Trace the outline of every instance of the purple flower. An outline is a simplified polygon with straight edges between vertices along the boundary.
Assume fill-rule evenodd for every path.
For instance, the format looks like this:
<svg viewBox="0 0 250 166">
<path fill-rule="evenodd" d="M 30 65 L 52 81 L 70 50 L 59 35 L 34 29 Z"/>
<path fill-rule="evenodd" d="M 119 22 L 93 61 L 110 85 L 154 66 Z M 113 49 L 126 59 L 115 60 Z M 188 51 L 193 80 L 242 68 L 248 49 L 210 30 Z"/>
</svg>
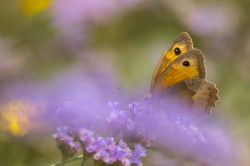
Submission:
<svg viewBox="0 0 250 166">
<path fill-rule="evenodd" d="M 107 152 L 104 150 L 100 150 L 96 152 L 93 156 L 94 159 L 97 160 L 103 160 L 103 159 L 108 157 L 109 156 L 108 152 Z"/>
<path fill-rule="evenodd" d="M 142 165 L 141 158 L 146 156 L 146 149 L 143 147 L 149 147 L 153 143 L 154 148 L 164 152 L 164 151 L 168 152 L 169 151 L 182 157 L 184 156 L 193 160 L 197 160 L 205 163 L 209 163 L 217 161 L 222 164 L 227 164 L 229 160 L 232 161 L 231 156 L 231 149 L 227 138 L 216 128 L 210 127 L 200 124 L 195 117 L 189 115 L 186 111 L 180 112 L 173 112 L 170 110 L 160 112 L 151 108 L 146 105 L 142 106 L 135 103 L 130 104 L 127 109 L 123 109 L 120 103 L 114 102 L 109 104 L 111 109 L 111 112 L 107 119 L 108 123 L 107 127 L 112 124 L 110 130 L 117 129 L 120 133 L 118 138 L 120 138 L 118 144 L 116 141 L 117 137 L 103 137 L 96 135 L 93 131 L 86 128 L 73 129 L 66 127 L 62 127 L 57 129 L 59 133 L 55 137 L 59 142 L 63 142 L 72 148 L 74 148 L 73 144 L 76 139 L 81 144 L 85 154 L 88 156 L 92 156 L 94 160 L 97 160 L 106 164 L 114 164 L 116 163 L 125 166 L 130 166 L 131 164 Z M 129 147 L 125 141 L 129 141 L 134 143 L 134 150 Z"/>
<path fill-rule="evenodd" d="M 146 152 L 147 150 L 140 144 L 135 144 L 134 146 L 135 150 L 132 152 L 132 156 L 130 160 L 132 161 L 130 162 L 138 165 L 142 165 L 141 160 L 141 159 L 139 158 L 144 157 L 146 156 Z"/>
<path fill-rule="evenodd" d="M 102 138 L 102 139 L 99 138 L 96 143 L 99 144 L 99 147 L 93 157 L 94 157 L 95 160 L 101 160 L 107 164 L 111 164 L 115 162 L 116 162 L 115 154 L 116 152 L 116 142 L 115 144 L 114 138 L 110 137 L 105 138 L 107 139 Z"/>
<path fill-rule="evenodd" d="M 128 147 L 128 145 L 121 139 L 119 142 L 119 146 L 123 149 L 129 148 Z"/>
<path fill-rule="evenodd" d="M 128 105 L 127 110 L 122 110 L 121 105 L 120 103 L 116 102 L 110 102 L 109 105 L 112 111 L 110 115 L 108 116 L 107 120 L 110 124 L 111 122 L 112 132 L 116 129 L 124 135 L 124 137 L 127 137 L 142 143 L 148 147 L 151 145 L 152 140 L 155 140 L 156 137 L 153 132 L 145 128 L 145 122 L 149 120 L 147 119 L 153 120 L 154 117 L 155 119 L 155 114 L 152 110 L 148 109 L 147 103 L 142 103 L 144 104 L 142 105 L 146 107 L 138 107 L 141 106 L 136 102 L 132 102 L 132 103 Z M 158 118 L 157 121 L 160 117 L 156 117 Z"/>
<path fill-rule="evenodd" d="M 128 118 L 126 122 L 126 128 L 131 131 L 132 130 L 136 128 L 135 124 L 136 126 L 136 124 L 133 119 L 129 118 Z"/>
<path fill-rule="evenodd" d="M 101 24 L 111 20 L 116 17 L 125 10 L 137 4 L 140 0 L 111 0 L 107 1 L 89 0 L 55 0 L 52 5 L 51 10 L 52 17 L 55 25 L 62 32 L 61 34 L 65 35 L 72 42 L 76 42 L 76 43 L 80 42 L 85 39 L 91 29 L 89 25 L 94 23 Z"/>
<path fill-rule="evenodd" d="M 79 151 L 79 146 L 81 145 L 77 142 L 75 142 L 73 138 L 69 135 L 70 133 L 70 132 L 69 128 L 64 126 L 65 127 L 61 127 L 57 128 L 58 133 L 53 134 L 53 138 L 56 140 L 58 148 L 59 148 L 64 158 L 65 157 L 70 157 L 74 155 L 75 153 Z"/>
<path fill-rule="evenodd" d="M 96 137 L 93 142 L 90 142 L 90 143 L 86 145 L 86 151 L 89 153 L 94 153 L 98 151 L 99 150 L 103 150 L 101 149 L 105 148 L 106 144 L 106 142 L 104 138 L 99 136 L 96 136 Z"/>
<path fill-rule="evenodd" d="M 94 132 L 91 130 L 89 130 L 85 128 L 82 128 L 80 129 L 76 132 L 78 137 L 82 144 L 83 142 L 84 146 L 85 144 L 89 144 L 94 142 Z"/>
<path fill-rule="evenodd" d="M 197 3 L 195 3 L 191 1 L 183 1 L 181 5 L 182 6 L 176 6 L 176 5 L 175 1 L 171 0 L 166 0 L 165 2 L 166 4 L 167 2 L 169 9 L 173 10 L 181 22 L 182 22 L 195 33 L 199 35 L 210 35 L 213 37 L 217 37 L 230 36 L 237 28 L 239 21 L 239 14 L 237 11 L 237 8 L 230 6 L 231 5 L 219 4 L 219 3 L 211 5 L 205 5 Z M 236 11 L 236 12 L 232 12 L 232 11 Z"/>
<path fill-rule="evenodd" d="M 118 144 L 117 147 L 116 157 L 118 161 L 120 161 L 122 164 L 127 165 L 129 162 L 130 164 L 130 159 L 132 155 L 132 151 L 125 142 L 121 139 Z"/>
<path fill-rule="evenodd" d="M 124 110 L 121 109 L 121 107 L 120 103 L 116 102 L 109 102 L 109 105 L 112 111 L 108 118 L 107 119 L 108 122 L 114 124 L 118 125 L 122 125 L 126 123 L 128 119 L 128 111 Z"/>
<path fill-rule="evenodd" d="M 135 146 L 135 150 L 133 152 L 121 138 L 118 144 L 115 141 L 113 137 L 108 137 L 104 138 L 99 136 L 94 137 L 94 132 L 90 130 L 83 128 L 80 129 L 80 130 L 76 132 L 78 134 L 75 136 L 80 138 L 77 138 L 81 143 L 83 147 L 89 155 L 93 155 L 93 159 L 100 161 L 102 161 L 107 164 L 112 164 L 118 162 L 125 166 L 129 166 L 133 163 L 140 165 L 141 161 L 140 162 L 140 157 L 144 157 L 146 155 L 144 150 L 140 144 L 136 144 Z"/>
<path fill-rule="evenodd" d="M 121 108 L 121 103 L 117 102 L 110 102 L 108 103 L 111 110 L 115 111 L 119 111 Z"/>
<path fill-rule="evenodd" d="M 69 134 L 71 133 L 71 129 L 67 126 L 62 126 L 57 128 L 57 133 L 64 134 L 68 135 Z"/>
<path fill-rule="evenodd" d="M 139 105 L 137 102 L 132 102 L 132 103 L 128 105 L 128 109 L 132 111 L 136 111 Z"/>
<path fill-rule="evenodd" d="M 106 19 L 110 19 L 111 16 L 116 16 L 118 12 L 119 13 L 125 9 L 130 7 L 138 3 L 141 0 L 111 0 L 107 2 L 98 1 L 94 0 L 73 0 L 69 1 L 65 0 L 57 0 L 53 3 L 52 8 L 53 15 L 54 17 L 56 22 L 60 23 L 60 25 L 65 25 L 80 24 L 84 22 L 90 21 L 98 23 L 100 23 L 106 20 Z"/>
</svg>

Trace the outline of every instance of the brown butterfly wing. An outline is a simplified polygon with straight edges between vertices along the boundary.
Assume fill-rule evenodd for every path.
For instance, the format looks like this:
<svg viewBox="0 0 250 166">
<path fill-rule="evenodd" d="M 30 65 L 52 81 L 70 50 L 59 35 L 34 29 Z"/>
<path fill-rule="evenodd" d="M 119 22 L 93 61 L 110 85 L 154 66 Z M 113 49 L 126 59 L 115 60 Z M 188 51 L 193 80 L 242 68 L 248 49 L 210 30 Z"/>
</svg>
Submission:
<svg viewBox="0 0 250 166">
<path fill-rule="evenodd" d="M 175 84 L 171 85 L 167 88 L 160 94 L 162 95 L 158 97 L 155 99 L 159 101 L 160 109 L 167 110 L 171 109 L 170 111 L 174 111 L 173 109 L 177 110 L 176 109 L 177 106 L 181 111 L 184 110 L 188 110 L 192 109 L 193 105 L 193 101 L 192 98 L 195 94 L 195 92 L 187 87 L 187 85 L 185 81 L 182 81 Z"/>
<path fill-rule="evenodd" d="M 215 84 L 206 80 L 202 79 L 192 79 L 184 81 L 186 84 L 188 89 L 192 90 L 195 94 L 192 96 L 193 104 L 192 109 L 199 112 L 206 113 L 210 113 L 211 109 L 215 107 L 216 103 L 219 99 L 218 94 L 218 89 L 217 89 Z"/>
<path fill-rule="evenodd" d="M 215 107 L 215 103 L 218 99 L 218 91 L 215 84 L 205 80 L 205 76 L 206 74 L 204 60 L 203 55 L 199 49 L 193 49 L 175 60 L 164 72 L 164 74 L 159 79 L 156 84 L 154 94 L 165 106 L 169 105 L 173 105 L 184 108 L 189 110 L 190 109 L 202 113 L 210 113 L 210 110 Z M 188 69 L 190 67 L 198 72 L 196 76 L 192 78 L 189 78 L 190 73 Z M 190 66 L 186 67 L 182 65 L 184 61 L 190 61 Z M 173 84 L 176 78 L 181 78 L 181 80 Z M 170 81 L 171 82 L 165 82 Z"/>
<path fill-rule="evenodd" d="M 161 97 L 157 99 L 160 100 L 160 104 L 163 109 L 169 108 L 169 106 L 172 106 L 180 108 L 186 110 L 190 110 L 203 114 L 207 114 L 211 113 L 211 108 L 212 110 L 215 106 L 219 98 L 218 95 L 218 90 L 214 84 L 206 80 L 197 78 L 198 79 L 193 79 L 185 80 L 170 86 L 164 90 L 161 96 Z"/>
</svg>

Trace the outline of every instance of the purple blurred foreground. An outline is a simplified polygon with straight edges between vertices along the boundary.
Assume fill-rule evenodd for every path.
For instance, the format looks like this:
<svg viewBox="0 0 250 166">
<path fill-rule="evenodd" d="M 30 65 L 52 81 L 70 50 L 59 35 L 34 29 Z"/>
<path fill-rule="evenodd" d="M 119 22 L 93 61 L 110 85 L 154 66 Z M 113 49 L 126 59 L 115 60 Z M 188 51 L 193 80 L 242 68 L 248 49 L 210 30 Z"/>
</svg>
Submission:
<svg viewBox="0 0 250 166">
<path fill-rule="evenodd" d="M 127 105 L 123 103 L 122 98 L 117 98 L 118 91 L 113 88 L 117 86 L 110 82 L 116 82 L 110 75 L 94 77 L 95 73 L 80 75 L 76 73 L 71 73 L 60 77 L 54 81 L 40 86 L 32 86 L 32 84 L 21 84 L 6 89 L 6 93 L 2 93 L 6 101 L 8 98 L 21 98 L 26 101 L 35 105 L 35 111 L 39 112 L 34 119 L 38 119 L 40 129 L 45 128 L 58 128 L 58 132 L 54 136 L 63 155 L 69 157 L 80 151 L 80 146 L 84 150 L 83 153 L 88 156 L 92 156 L 97 161 L 101 161 L 107 164 L 119 162 L 124 165 L 130 165 L 131 163 L 142 164 L 140 157 L 146 157 L 146 149 L 153 149 L 161 152 L 166 155 L 172 154 L 177 161 L 184 158 L 201 164 L 210 165 L 234 165 L 234 148 L 229 136 L 223 129 L 212 120 L 208 123 L 203 122 L 203 118 L 194 117 L 186 111 L 182 112 L 175 112 L 175 106 L 170 106 L 165 109 L 160 111 L 151 107 L 147 100 L 142 103 L 133 102 Z M 32 132 L 39 132 L 39 126 L 36 130 L 28 129 Z M 98 149 L 100 141 L 103 142 L 102 148 Z M 43 107 L 38 107 L 37 103 L 44 103 Z M 85 139 L 85 134 L 90 135 L 91 138 Z M 129 144 L 135 144 L 130 150 Z M 118 102 L 111 102 L 119 99 L 122 103 Z M 138 149 L 142 148 L 137 154 Z M 25 113 L 29 114 L 29 110 Z"/>
<path fill-rule="evenodd" d="M 92 155 L 95 160 L 102 161 L 107 164 L 118 162 L 124 165 L 130 162 L 123 162 L 116 157 L 117 151 L 112 151 L 108 150 L 105 144 L 104 149 L 98 150 L 95 144 L 96 140 L 103 140 L 103 145 L 110 139 L 114 141 L 123 141 L 127 143 L 139 144 L 145 148 L 152 148 L 161 152 L 167 155 L 174 155 L 176 160 L 182 160 L 183 158 L 205 165 L 234 165 L 234 152 L 233 145 L 223 128 L 216 124 L 216 122 L 212 120 L 208 124 L 204 122 L 202 118 L 195 117 L 185 111 L 182 113 L 173 111 L 175 106 L 170 106 L 163 111 L 152 109 L 146 101 L 140 104 L 133 102 L 127 106 L 118 102 L 109 102 L 109 108 L 107 98 L 96 98 L 94 94 L 89 94 L 82 92 L 84 93 L 78 93 L 81 97 L 77 96 L 76 98 L 81 99 L 76 102 L 68 102 L 65 106 L 60 108 L 60 110 L 56 112 L 56 117 L 58 117 L 66 123 L 61 123 L 61 125 L 65 125 L 70 129 L 66 137 L 71 137 L 76 143 L 82 137 L 72 133 L 91 130 L 91 138 L 87 139 L 90 143 L 84 143 L 83 154 L 87 152 L 87 156 Z M 61 132 L 59 129 L 58 133 L 53 136 L 57 139 Z M 113 142 L 113 146 L 117 149 L 120 145 Z M 88 148 L 95 147 L 93 151 Z M 64 145 L 69 145 L 66 141 Z M 94 137 L 94 133 L 98 136 Z M 62 143 L 61 139 L 58 143 Z M 140 161 L 138 165 L 142 164 Z"/>
</svg>

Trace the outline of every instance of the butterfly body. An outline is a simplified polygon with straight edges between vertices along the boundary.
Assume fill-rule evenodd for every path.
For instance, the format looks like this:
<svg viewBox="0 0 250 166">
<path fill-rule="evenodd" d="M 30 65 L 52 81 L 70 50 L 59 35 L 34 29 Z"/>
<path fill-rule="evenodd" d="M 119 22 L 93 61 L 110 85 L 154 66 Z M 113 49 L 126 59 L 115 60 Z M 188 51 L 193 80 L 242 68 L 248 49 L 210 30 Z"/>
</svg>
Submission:
<svg viewBox="0 0 250 166">
<path fill-rule="evenodd" d="M 158 62 L 152 78 L 150 90 L 152 97 L 163 102 L 167 107 L 167 103 L 175 103 L 179 106 L 181 105 L 196 111 L 206 113 L 210 113 L 210 110 L 215 107 L 215 102 L 219 99 L 217 95 L 218 91 L 215 85 L 209 81 L 205 80 L 206 74 L 204 59 L 204 57 L 201 51 L 193 47 L 192 39 L 187 33 L 183 32 L 175 39 L 171 47 L 163 54 Z"/>
</svg>

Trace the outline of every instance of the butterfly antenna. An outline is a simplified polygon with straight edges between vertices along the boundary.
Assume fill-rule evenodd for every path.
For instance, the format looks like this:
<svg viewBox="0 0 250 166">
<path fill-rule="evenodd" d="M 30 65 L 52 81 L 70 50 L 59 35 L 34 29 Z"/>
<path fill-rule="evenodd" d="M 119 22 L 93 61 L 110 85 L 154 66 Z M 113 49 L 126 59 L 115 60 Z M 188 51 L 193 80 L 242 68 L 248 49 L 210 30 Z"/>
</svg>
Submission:
<svg viewBox="0 0 250 166">
<path fill-rule="evenodd" d="M 118 90 L 127 90 L 127 88 L 121 87 L 122 86 L 115 88 Z"/>
</svg>

